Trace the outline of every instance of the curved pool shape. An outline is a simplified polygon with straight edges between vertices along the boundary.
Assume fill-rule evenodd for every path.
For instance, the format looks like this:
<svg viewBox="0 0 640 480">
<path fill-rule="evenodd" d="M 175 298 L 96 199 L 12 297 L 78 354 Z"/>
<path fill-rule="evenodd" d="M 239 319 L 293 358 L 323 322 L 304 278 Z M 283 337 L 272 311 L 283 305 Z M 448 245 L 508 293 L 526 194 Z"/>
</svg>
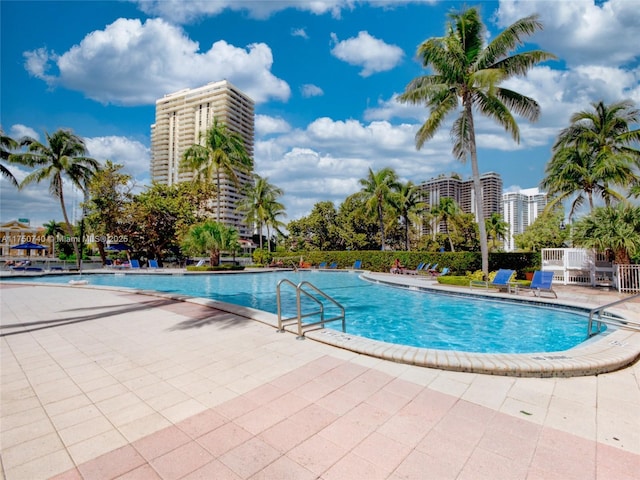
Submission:
<svg viewBox="0 0 640 480">
<path fill-rule="evenodd" d="M 356 273 L 301 271 L 297 272 L 247 273 L 214 275 L 182 275 L 102 274 L 86 276 L 92 285 L 126 287 L 207 298 L 276 313 L 276 286 L 284 277 L 296 284 L 307 280 L 345 306 L 347 333 L 385 342 L 430 349 L 480 353 L 523 353 L 564 351 L 576 346 L 586 340 L 587 318 L 579 313 L 512 302 L 506 302 L 390 287 L 362 280 Z M 283 316 L 288 317 L 295 315 L 295 297 L 293 287 L 282 286 Z M 33 280 L 50 283 L 67 283 L 78 276 L 44 276 Z M 327 303 L 324 308 L 328 319 L 335 314 Z M 318 308 L 312 304 L 303 305 L 303 312 Z M 339 323 L 327 325 L 339 330 Z"/>
</svg>

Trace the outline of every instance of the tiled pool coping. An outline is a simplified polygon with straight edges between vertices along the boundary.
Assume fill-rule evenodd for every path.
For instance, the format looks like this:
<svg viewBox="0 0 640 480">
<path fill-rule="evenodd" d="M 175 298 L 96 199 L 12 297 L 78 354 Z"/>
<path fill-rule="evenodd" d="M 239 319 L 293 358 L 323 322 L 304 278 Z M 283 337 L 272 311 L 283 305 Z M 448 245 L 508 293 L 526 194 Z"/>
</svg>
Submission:
<svg viewBox="0 0 640 480">
<path fill-rule="evenodd" d="M 400 363 L 452 371 L 521 377 L 566 377 L 596 375 L 621 369 L 634 363 L 640 358 L 640 332 L 615 328 L 610 328 L 580 345 L 567 351 L 523 354 L 488 354 L 420 348 L 382 342 L 353 335 L 329 328 L 306 332 L 305 337 L 312 340 L 365 355 Z M 458 288 L 441 286 L 428 278 L 417 276 L 378 274 L 366 272 L 362 274 L 366 280 L 381 283 L 400 288 L 412 288 L 441 294 L 481 296 L 496 300 L 530 303 L 584 310 L 596 306 L 571 301 L 528 297 L 504 294 L 489 290 L 475 289 L 471 291 Z M 277 327 L 277 315 L 263 311 L 209 299 L 137 289 L 88 285 L 68 285 L 67 288 L 84 288 L 126 291 L 204 305 Z M 640 321 L 640 312 L 634 315 L 627 310 L 611 309 L 612 313 L 631 320 Z M 295 328 L 286 329 L 292 333 L 297 333 Z"/>
</svg>

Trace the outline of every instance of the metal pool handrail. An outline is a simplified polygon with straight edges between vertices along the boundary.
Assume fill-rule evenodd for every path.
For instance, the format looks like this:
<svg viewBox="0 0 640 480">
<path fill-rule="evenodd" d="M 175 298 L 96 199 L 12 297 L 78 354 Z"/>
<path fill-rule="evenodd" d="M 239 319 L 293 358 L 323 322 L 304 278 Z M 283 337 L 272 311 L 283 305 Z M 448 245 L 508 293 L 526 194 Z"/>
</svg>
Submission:
<svg viewBox="0 0 640 480">
<path fill-rule="evenodd" d="M 640 323 L 626 320 L 614 315 L 605 312 L 605 309 L 621 304 L 633 299 L 640 297 L 640 293 L 614 302 L 612 302 L 595 308 L 589 311 L 588 334 L 588 338 L 598 333 L 600 330 L 602 323 L 613 323 L 611 324 L 622 326 L 633 329 L 640 329 Z M 594 321 L 594 317 L 597 313 L 597 328 L 596 332 L 592 332 L 592 325 Z"/>
<path fill-rule="evenodd" d="M 278 332 L 284 332 L 286 326 L 297 323 L 298 327 L 298 339 L 304 339 L 304 335 L 303 328 L 313 327 L 320 325 L 324 328 L 325 323 L 342 320 L 342 331 L 346 332 L 345 309 L 341 304 L 311 283 L 307 281 L 301 282 L 297 285 L 287 279 L 281 279 L 277 285 L 277 296 Z M 286 284 L 293 286 L 296 291 L 296 316 L 285 318 L 282 317 L 281 297 L 281 285 Z M 341 314 L 331 318 L 324 318 L 324 304 L 316 296 L 305 289 L 304 287 L 311 289 L 318 295 L 332 303 L 340 309 Z M 315 302 L 318 306 L 318 310 L 303 314 L 301 306 L 301 294 Z M 320 315 L 320 320 L 316 322 L 306 323 L 302 324 L 302 318 Z"/>
</svg>

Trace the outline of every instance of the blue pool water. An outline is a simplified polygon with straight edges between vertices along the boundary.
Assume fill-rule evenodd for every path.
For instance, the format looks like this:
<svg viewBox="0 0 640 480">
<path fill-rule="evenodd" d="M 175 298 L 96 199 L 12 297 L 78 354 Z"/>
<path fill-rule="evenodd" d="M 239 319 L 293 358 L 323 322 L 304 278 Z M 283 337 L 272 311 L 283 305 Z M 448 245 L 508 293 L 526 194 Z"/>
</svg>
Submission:
<svg viewBox="0 0 640 480">
<path fill-rule="evenodd" d="M 285 277 L 296 284 L 302 281 L 309 281 L 345 306 L 347 333 L 387 342 L 427 348 L 484 353 L 524 353 L 561 351 L 569 349 L 586 340 L 587 318 L 576 313 L 521 304 L 395 288 L 365 281 L 353 272 L 328 272 L 303 271 L 247 274 L 197 275 L 118 275 L 110 274 L 85 276 L 92 285 L 119 286 L 168 292 L 213 299 L 276 313 L 276 284 Z M 295 315 L 295 296 L 293 287 L 282 287 L 283 313 L 284 317 Z M 33 280 L 38 282 L 65 283 L 78 276 L 44 276 Z M 327 317 L 332 315 L 331 307 L 325 305 Z M 339 322 L 330 327 L 339 329 Z"/>
</svg>

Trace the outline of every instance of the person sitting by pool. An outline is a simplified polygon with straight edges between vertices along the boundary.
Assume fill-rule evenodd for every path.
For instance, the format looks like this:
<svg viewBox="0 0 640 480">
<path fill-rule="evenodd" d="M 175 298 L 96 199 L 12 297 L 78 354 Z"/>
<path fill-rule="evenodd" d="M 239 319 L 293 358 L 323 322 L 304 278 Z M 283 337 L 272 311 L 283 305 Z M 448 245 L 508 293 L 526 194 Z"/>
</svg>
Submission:
<svg viewBox="0 0 640 480">
<path fill-rule="evenodd" d="M 400 258 L 396 258 L 393 266 L 391 269 L 391 273 L 396 274 L 400 274 L 402 273 L 404 268 L 401 263 L 399 259 Z"/>
</svg>

